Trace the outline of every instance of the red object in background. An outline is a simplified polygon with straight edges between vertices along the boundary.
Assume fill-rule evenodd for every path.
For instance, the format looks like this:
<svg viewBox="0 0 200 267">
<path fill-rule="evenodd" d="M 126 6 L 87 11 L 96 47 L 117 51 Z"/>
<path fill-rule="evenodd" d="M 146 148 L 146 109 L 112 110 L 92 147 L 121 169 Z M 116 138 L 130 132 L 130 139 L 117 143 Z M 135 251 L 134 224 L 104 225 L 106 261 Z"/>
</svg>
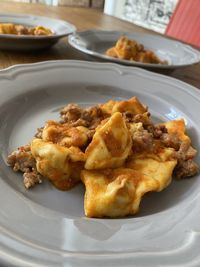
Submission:
<svg viewBox="0 0 200 267">
<path fill-rule="evenodd" d="M 200 48 L 200 0 L 179 0 L 179 1 L 172 16 L 165 32 L 166 35 L 170 36 L 190 44 L 192 45 L 199 46 Z"/>
</svg>

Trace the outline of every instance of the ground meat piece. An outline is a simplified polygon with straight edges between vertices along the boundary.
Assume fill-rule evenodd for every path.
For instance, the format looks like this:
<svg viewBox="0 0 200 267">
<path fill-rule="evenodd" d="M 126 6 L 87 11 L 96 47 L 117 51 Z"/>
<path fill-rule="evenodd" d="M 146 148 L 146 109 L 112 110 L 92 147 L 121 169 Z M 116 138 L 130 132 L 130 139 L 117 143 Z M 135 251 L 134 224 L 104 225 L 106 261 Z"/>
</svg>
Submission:
<svg viewBox="0 0 200 267">
<path fill-rule="evenodd" d="M 163 134 L 160 139 L 161 139 L 162 142 L 164 146 L 174 148 L 176 150 L 178 150 L 180 148 L 181 142 L 177 135 L 176 134 L 172 134 L 164 133 Z"/>
<path fill-rule="evenodd" d="M 30 146 L 31 145 L 25 145 L 27 146 L 20 147 L 15 151 L 11 153 L 8 157 L 7 161 L 10 166 L 12 166 L 14 171 L 20 171 L 24 173 L 23 175 L 24 179 L 24 186 L 27 188 L 33 187 L 34 185 L 42 182 L 42 176 L 37 172 L 36 167 L 36 162 L 34 158 L 31 153 Z"/>
<path fill-rule="evenodd" d="M 176 159 L 178 159 L 178 161 L 182 160 L 186 160 L 191 159 L 196 155 L 197 151 L 191 146 L 190 141 L 189 139 L 182 142 L 176 134 L 173 134 L 163 133 L 160 138 L 162 143 L 164 146 L 173 148 L 176 150 L 175 155 Z"/>
<path fill-rule="evenodd" d="M 174 176 L 179 179 L 187 177 L 189 177 L 193 176 L 199 172 L 199 168 L 197 164 L 191 159 L 184 161 L 179 161 L 177 165 L 174 170 Z"/>
<path fill-rule="evenodd" d="M 95 106 L 93 107 L 91 107 L 87 109 L 83 110 L 82 115 L 81 117 L 83 117 L 81 118 L 89 122 L 95 119 L 96 118 L 100 117 L 102 113 L 101 109 Z"/>
<path fill-rule="evenodd" d="M 73 104 L 69 104 L 61 110 L 60 115 L 61 113 L 61 121 L 62 123 L 66 123 L 73 127 L 80 126 L 88 127 L 90 129 L 94 129 L 99 125 L 101 121 L 107 117 L 109 115 L 104 114 L 100 107 L 96 106 L 89 108 L 85 109 L 81 108 L 77 105 Z"/>
<path fill-rule="evenodd" d="M 72 121 L 69 125 L 73 127 L 81 126 L 88 127 L 89 125 L 90 124 L 86 121 L 82 119 L 78 119 L 77 121 L 73 122 Z"/>
<path fill-rule="evenodd" d="M 152 133 L 153 137 L 156 139 L 161 139 L 165 137 L 163 136 L 168 136 L 167 132 L 167 128 L 163 125 L 155 125 L 152 124 L 148 125 L 146 126 L 148 127 L 144 128 L 148 130 L 148 132 Z"/>
<path fill-rule="evenodd" d="M 124 113 L 125 118 L 128 123 L 133 123 L 131 122 L 135 123 L 142 122 L 142 123 L 144 127 L 148 125 L 149 125 L 150 121 L 149 120 L 150 114 L 149 112 L 142 114 L 135 114 L 129 111 L 128 111 Z"/>
<path fill-rule="evenodd" d="M 42 183 L 42 177 L 34 168 L 33 171 L 27 172 L 26 171 L 23 175 L 24 181 L 24 186 L 28 189 L 34 186 L 34 185 Z"/>
<path fill-rule="evenodd" d="M 77 105 L 75 104 L 69 104 L 61 110 L 60 114 L 63 121 L 64 122 L 70 123 L 71 121 L 71 123 L 75 122 L 80 118 L 83 111 L 84 110 Z"/>
<path fill-rule="evenodd" d="M 168 132 L 166 127 L 163 125 L 158 125 L 154 126 L 153 136 L 156 138 L 161 138 L 162 135 L 167 133 Z"/>
<path fill-rule="evenodd" d="M 88 122 L 89 123 L 88 127 L 91 129 L 95 129 L 100 123 L 102 120 L 106 118 L 106 116 L 105 116 L 100 108 L 95 106 L 96 107 L 92 107 L 87 109 L 83 111 L 82 115 L 82 119 Z"/>
<path fill-rule="evenodd" d="M 182 142 L 180 145 L 179 149 L 176 154 L 177 158 L 179 161 L 182 160 L 186 160 L 191 159 L 196 155 L 197 151 L 193 148 L 191 146 L 189 141 L 187 142 Z"/>
<path fill-rule="evenodd" d="M 42 128 L 37 128 L 37 131 L 35 135 L 33 135 L 37 138 L 42 139 L 42 134 L 44 127 L 40 127 Z"/>
<path fill-rule="evenodd" d="M 12 166 L 14 171 L 17 171 L 26 172 L 33 168 L 35 168 L 36 163 L 35 160 L 32 155 L 30 150 L 30 146 L 28 145 L 21 147 L 17 150 L 11 153 L 8 157 L 7 161 L 10 166 Z"/>
<path fill-rule="evenodd" d="M 199 170 L 199 168 L 197 164 L 192 160 L 196 154 L 197 152 L 190 144 L 190 140 L 182 142 L 179 140 L 173 145 L 177 148 L 178 144 L 179 146 L 179 147 L 177 151 L 176 150 L 174 155 L 178 162 L 177 165 L 174 170 L 174 176 L 179 179 L 182 178 L 194 176 Z M 172 138 L 173 142 L 175 141 Z M 174 136 L 171 137 L 174 138 Z"/>
<path fill-rule="evenodd" d="M 187 151 L 185 155 L 185 158 L 186 160 L 194 158 L 197 153 L 197 150 L 195 149 L 191 146 L 190 146 Z"/>
<path fill-rule="evenodd" d="M 136 152 L 140 152 L 146 150 L 150 151 L 151 150 L 153 149 L 153 137 L 151 133 L 150 133 L 146 130 L 140 130 L 142 131 L 137 131 L 132 135 L 133 147 L 133 151 Z"/>
</svg>

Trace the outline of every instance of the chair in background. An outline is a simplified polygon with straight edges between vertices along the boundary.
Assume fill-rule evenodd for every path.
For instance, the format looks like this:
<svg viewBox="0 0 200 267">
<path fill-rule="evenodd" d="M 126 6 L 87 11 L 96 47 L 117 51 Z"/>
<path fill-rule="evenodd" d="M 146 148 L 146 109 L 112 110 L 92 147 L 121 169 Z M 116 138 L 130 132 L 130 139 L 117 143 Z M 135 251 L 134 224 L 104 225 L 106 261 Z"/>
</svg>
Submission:
<svg viewBox="0 0 200 267">
<path fill-rule="evenodd" d="M 165 34 L 190 44 L 192 45 L 199 46 L 200 48 L 200 0 L 179 0 L 174 12 L 166 29 Z"/>
</svg>

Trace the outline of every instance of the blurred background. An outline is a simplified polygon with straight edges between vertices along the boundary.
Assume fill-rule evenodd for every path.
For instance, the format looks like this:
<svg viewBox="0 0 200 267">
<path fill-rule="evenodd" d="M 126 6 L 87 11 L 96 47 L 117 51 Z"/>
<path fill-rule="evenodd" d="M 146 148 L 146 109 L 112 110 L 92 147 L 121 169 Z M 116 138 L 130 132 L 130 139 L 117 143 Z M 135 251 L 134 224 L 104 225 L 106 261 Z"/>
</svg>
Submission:
<svg viewBox="0 0 200 267">
<path fill-rule="evenodd" d="M 162 33 L 164 33 L 171 16 L 177 4 L 178 0 L 6 0 L 9 1 L 15 1 L 15 2 L 19 1 L 29 3 L 40 3 L 50 5 L 60 5 L 86 7 L 97 8 L 101 10 L 107 14 L 132 22 L 136 24 L 155 31 Z"/>
<path fill-rule="evenodd" d="M 174 10 L 179 0 L 106 0 L 104 10 L 108 14 L 113 15 L 122 19 L 132 22 L 136 24 L 155 31 L 162 33 L 164 33 L 167 26 Z"/>
<path fill-rule="evenodd" d="M 131 22 L 135 24 L 154 31 L 175 38 L 192 45 L 200 47 L 200 0 L 0 0 L 0 1 L 8 1 L 32 3 L 38 3 L 56 6 L 70 6 L 88 8 L 95 8 L 106 14 Z"/>
</svg>

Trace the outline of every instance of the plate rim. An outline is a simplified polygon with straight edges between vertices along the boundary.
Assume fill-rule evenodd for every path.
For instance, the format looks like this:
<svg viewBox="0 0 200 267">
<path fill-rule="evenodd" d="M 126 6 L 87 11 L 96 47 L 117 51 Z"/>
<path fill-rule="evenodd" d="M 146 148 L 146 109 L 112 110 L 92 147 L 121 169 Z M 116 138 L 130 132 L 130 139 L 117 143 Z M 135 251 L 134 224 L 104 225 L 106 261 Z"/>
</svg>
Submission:
<svg viewBox="0 0 200 267">
<path fill-rule="evenodd" d="M 32 66 L 33 69 L 39 67 L 47 66 L 52 69 L 53 65 L 57 65 L 57 67 L 65 67 L 65 65 L 70 65 L 68 66 L 75 65 L 73 66 L 80 65 L 87 65 L 92 68 L 93 65 L 97 68 L 104 65 L 103 69 L 107 68 L 113 68 L 115 71 L 117 68 L 121 75 L 122 72 L 129 73 L 130 71 L 134 71 L 142 74 L 143 75 L 148 75 L 149 73 L 149 78 L 155 78 L 159 79 L 159 77 L 169 82 L 174 81 L 181 86 L 182 85 L 188 87 L 189 87 L 193 90 L 189 91 L 186 90 L 189 94 L 196 96 L 200 96 L 200 89 L 195 86 L 188 83 L 177 78 L 173 77 L 160 73 L 152 72 L 147 69 L 142 68 L 135 66 L 129 66 L 118 64 L 114 62 L 95 62 L 84 60 L 75 60 L 67 59 L 61 60 L 63 59 L 59 59 L 57 60 L 48 60 L 37 62 L 31 63 L 15 64 L 0 70 L 0 76 L 6 74 L 4 75 L 12 76 L 9 78 L 10 80 L 13 75 L 14 77 L 16 76 L 15 72 L 20 72 L 24 70 L 28 72 L 30 71 Z M 0 92 L 5 89 L 0 88 Z M 181 89 L 185 90 L 185 88 Z"/>
</svg>

